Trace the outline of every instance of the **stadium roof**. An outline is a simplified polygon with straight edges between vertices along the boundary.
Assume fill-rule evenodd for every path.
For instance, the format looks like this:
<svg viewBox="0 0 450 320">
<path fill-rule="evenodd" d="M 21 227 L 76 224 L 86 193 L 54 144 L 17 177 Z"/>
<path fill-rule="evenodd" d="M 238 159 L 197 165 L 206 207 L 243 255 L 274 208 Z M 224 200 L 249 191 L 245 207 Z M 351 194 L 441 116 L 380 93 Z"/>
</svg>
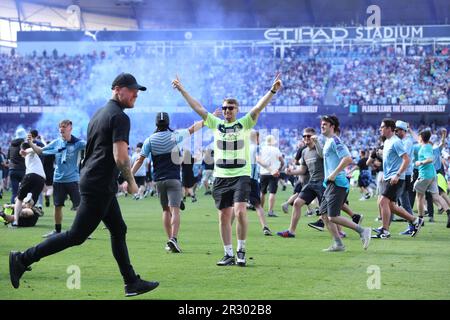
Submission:
<svg viewBox="0 0 450 320">
<path fill-rule="evenodd" d="M 366 11 L 367 7 L 375 4 L 381 8 L 381 21 L 382 25 L 415 24 L 450 24 L 450 0 L 444 0 L 289 0 L 163 0 L 25 0 L 15 0 L 21 4 L 32 3 L 50 6 L 64 9 L 73 4 L 78 5 L 83 13 L 98 13 L 123 18 L 130 18 L 136 20 L 136 24 L 140 29 L 154 28 L 237 28 L 274 27 L 278 26 L 291 27 L 307 25 L 309 26 L 364 25 L 369 15 Z"/>
</svg>

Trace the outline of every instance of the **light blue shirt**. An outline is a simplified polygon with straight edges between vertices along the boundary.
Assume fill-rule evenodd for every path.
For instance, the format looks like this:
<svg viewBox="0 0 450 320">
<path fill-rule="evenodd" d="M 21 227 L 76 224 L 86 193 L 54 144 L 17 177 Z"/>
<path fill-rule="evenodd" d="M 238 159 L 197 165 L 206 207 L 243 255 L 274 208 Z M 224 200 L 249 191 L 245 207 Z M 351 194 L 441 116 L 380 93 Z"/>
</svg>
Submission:
<svg viewBox="0 0 450 320">
<path fill-rule="evenodd" d="M 383 154 L 383 168 L 384 180 L 386 181 L 394 177 L 398 172 L 400 168 L 403 161 L 402 157 L 406 152 L 404 145 L 398 137 L 394 135 L 390 139 L 386 139 L 384 143 Z M 400 177 L 400 181 L 405 179 L 405 172 L 403 172 Z"/>
<path fill-rule="evenodd" d="M 79 159 L 79 152 L 86 148 L 86 142 L 71 135 L 71 139 L 69 142 L 62 139 L 61 137 L 52 141 L 52 142 L 42 148 L 43 155 L 55 155 L 55 159 L 54 182 L 61 183 L 78 182 L 80 178 L 78 165 Z"/>
<path fill-rule="evenodd" d="M 260 177 L 259 166 L 256 161 L 256 156 L 259 155 L 259 147 L 257 144 L 251 143 L 250 145 L 250 149 L 251 169 L 251 179 L 258 180 L 259 180 Z"/>
<path fill-rule="evenodd" d="M 434 166 L 433 162 L 427 164 L 421 165 L 419 167 L 419 177 L 425 179 L 433 179 L 436 175 L 435 165 Z M 428 143 L 426 144 L 421 146 L 421 147 L 418 154 L 418 161 L 424 161 L 428 159 L 432 159 L 434 155 L 434 151 L 433 147 L 429 144 Z"/>
<path fill-rule="evenodd" d="M 434 167 L 436 171 L 440 170 L 442 166 L 441 157 L 441 149 L 438 147 L 436 147 L 432 149 L 433 153 L 433 161 Z"/>
<path fill-rule="evenodd" d="M 402 138 L 402 142 L 405 148 L 405 150 L 408 155 L 410 159 L 410 163 L 408 167 L 405 172 L 405 175 L 410 176 L 412 176 L 414 167 L 414 160 L 413 162 L 414 156 L 414 147 L 413 149 L 414 144 L 414 140 L 410 136 L 406 136 L 403 140 Z"/>
<path fill-rule="evenodd" d="M 343 158 L 351 155 L 347 147 L 342 142 L 338 136 L 334 136 L 326 139 L 323 149 L 324 169 L 324 174 L 325 179 L 336 169 Z M 349 189 L 350 184 L 347 178 L 344 169 L 337 174 L 335 181 L 336 186 L 343 187 Z M 326 188 L 326 180 L 324 180 L 324 185 Z"/>
</svg>

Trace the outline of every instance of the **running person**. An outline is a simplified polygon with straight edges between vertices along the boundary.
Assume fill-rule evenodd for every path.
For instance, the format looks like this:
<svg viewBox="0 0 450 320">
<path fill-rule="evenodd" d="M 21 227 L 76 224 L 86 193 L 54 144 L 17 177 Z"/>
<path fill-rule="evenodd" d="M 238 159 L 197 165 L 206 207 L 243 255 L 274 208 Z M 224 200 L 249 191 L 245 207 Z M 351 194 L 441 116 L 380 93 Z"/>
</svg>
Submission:
<svg viewBox="0 0 450 320">
<path fill-rule="evenodd" d="M 237 221 L 236 230 L 238 241 L 236 262 L 240 266 L 246 266 L 245 249 L 245 244 L 247 236 L 248 223 L 246 214 L 248 201 L 251 189 L 250 184 L 251 165 L 249 147 L 249 140 L 250 131 L 256 124 L 259 115 L 283 84 L 278 73 L 270 90 L 261 98 L 253 109 L 242 118 L 236 119 L 239 107 L 238 100 L 229 98 L 223 101 L 222 106 L 224 121 L 207 112 L 202 105 L 188 94 L 177 77 L 171 84 L 179 91 L 194 111 L 205 121 L 205 125 L 214 131 L 214 153 L 215 159 L 213 196 L 216 206 L 219 211 L 220 231 L 224 247 L 225 255 L 216 265 L 222 266 L 233 265 L 235 261 L 232 243 L 232 221 L 233 211 Z"/>
<path fill-rule="evenodd" d="M 433 201 L 441 206 L 441 207 L 447 214 L 450 220 L 450 210 L 447 203 L 439 194 L 439 190 L 437 180 L 437 174 L 434 163 L 434 151 L 432 146 L 430 143 L 431 132 L 429 130 L 425 130 L 419 133 L 419 142 L 421 146 L 418 155 L 418 160 L 415 164 L 418 168 L 419 174 L 418 178 L 414 185 L 414 189 L 416 192 L 418 213 L 419 217 L 423 217 L 424 206 L 425 202 L 425 193 L 429 191 L 432 195 Z M 449 222 L 446 227 L 450 227 Z"/>
<path fill-rule="evenodd" d="M 259 150 L 259 132 L 255 130 L 252 130 L 250 136 L 250 144 L 251 170 L 251 174 L 250 179 L 251 189 L 249 201 L 254 208 L 257 213 L 264 235 L 268 236 L 272 236 L 272 233 L 267 224 L 263 207 L 261 205 L 261 198 L 260 185 L 259 181 L 260 175 L 259 165 L 258 165 L 256 160 L 258 156 Z"/>
<path fill-rule="evenodd" d="M 414 217 L 403 208 L 397 205 L 397 201 L 401 193 L 404 184 L 405 174 L 410 160 L 402 142 L 394 133 L 395 129 L 395 120 L 388 118 L 382 120 L 380 127 L 380 134 L 386 138 L 383 147 L 383 178 L 380 189 L 381 193 L 378 203 L 383 225 L 379 228 L 374 230 L 378 233 L 373 238 L 386 239 L 390 237 L 389 227 L 390 225 L 392 212 L 394 212 L 411 223 L 413 228 L 411 235 L 414 237 L 420 230 L 423 224 L 423 219 Z"/>
<path fill-rule="evenodd" d="M 341 208 L 346 199 L 349 187 L 349 182 L 344 171 L 345 167 L 352 163 L 352 159 L 348 149 L 336 134 L 339 130 L 339 119 L 335 116 L 325 116 L 321 118 L 321 133 L 327 138 L 323 148 L 324 168 L 324 185 L 326 187 L 319 210 L 326 225 L 335 242 L 329 248 L 322 250 L 330 252 L 344 251 L 345 247 L 342 242 L 337 225 L 345 226 L 355 231 L 359 234 L 363 244 L 363 248 L 367 249 L 370 241 L 371 233 L 370 228 L 364 228 L 349 219 L 340 216 Z"/>
<path fill-rule="evenodd" d="M 86 154 L 81 172 L 80 186 L 81 190 L 81 202 L 70 230 L 52 237 L 22 253 L 10 251 L 9 262 L 10 279 L 14 288 L 18 288 L 20 279 L 25 271 L 31 270 L 30 265 L 45 257 L 61 251 L 73 246 L 82 244 L 103 220 L 110 233 L 113 254 L 117 262 L 125 284 L 125 296 L 133 296 L 147 292 L 156 288 L 160 283 L 142 280 L 135 272 L 130 262 L 125 236 L 128 228 L 123 220 L 120 208 L 115 195 L 117 191 L 117 178 L 119 170 L 128 183 L 128 189 L 130 193 L 136 193 L 138 189 L 130 170 L 130 160 L 128 154 L 128 144 L 130 125 L 129 117 L 124 113 L 124 109 L 133 107 L 139 91 L 147 89 L 139 85 L 131 74 L 122 74 L 116 77 L 112 84 L 113 95 L 107 104 L 96 112 L 89 122 L 87 136 Z"/>
<path fill-rule="evenodd" d="M 323 151 L 321 145 L 317 142 L 316 131 L 312 128 L 305 128 L 303 132 L 303 139 L 307 147 L 302 151 L 300 163 L 300 168 L 296 170 L 287 169 L 287 174 L 292 175 L 303 175 L 308 171 L 310 174 L 310 178 L 306 185 L 302 189 L 297 198 L 294 202 L 290 226 L 289 229 L 279 232 L 276 234 L 285 238 L 291 238 L 296 236 L 296 230 L 301 214 L 301 209 L 304 204 L 309 205 L 316 197 L 320 201 L 325 190 L 323 186 L 324 174 Z"/>
<path fill-rule="evenodd" d="M 72 120 L 64 120 L 59 123 L 59 129 L 60 137 L 54 140 L 49 144 L 42 148 L 33 143 L 31 133 L 28 137 L 28 141 L 32 149 L 38 154 L 43 154 L 44 156 L 51 155 L 55 155 L 55 166 L 53 182 L 54 217 L 55 223 L 55 229 L 42 236 L 45 238 L 50 237 L 61 232 L 63 215 L 62 209 L 65 203 L 65 200 L 69 195 L 74 208 L 77 208 L 80 203 L 80 198 L 79 183 L 80 177 L 78 164 L 79 156 L 79 152 L 85 148 L 86 142 L 72 135 Z"/>
<path fill-rule="evenodd" d="M 139 168 L 140 169 L 135 172 L 133 172 L 134 178 L 138 186 L 138 190 L 139 190 L 137 194 L 133 195 L 133 199 L 136 200 L 141 200 L 144 198 L 144 194 L 146 186 L 146 167 L 148 167 L 148 163 L 149 161 L 150 160 L 146 159 L 144 161 L 144 165 Z M 143 143 L 139 142 L 136 147 L 135 151 L 132 156 L 131 159 L 131 166 L 133 167 L 134 164 L 140 156 L 143 145 Z"/>
<path fill-rule="evenodd" d="M 168 237 L 166 245 L 166 250 L 176 253 L 181 253 L 181 249 L 178 243 L 178 234 L 180 226 L 180 209 L 184 210 L 184 205 L 182 201 L 182 185 L 180 181 L 180 146 L 183 141 L 196 131 L 202 128 L 203 124 L 202 121 L 197 122 L 188 129 L 174 131 L 169 127 L 170 121 L 168 113 L 164 112 L 159 112 L 156 116 L 156 131 L 149 137 L 144 142 L 142 150 L 132 169 L 133 173 L 138 171 L 144 161 L 151 157 L 153 168 L 154 179 L 163 211 L 162 218 L 165 231 Z"/>
<path fill-rule="evenodd" d="M 267 135 L 265 145 L 260 149 L 260 153 L 257 158 L 257 162 L 260 166 L 261 197 L 261 205 L 264 209 L 265 196 L 269 191 L 269 196 L 268 217 L 278 217 L 273 211 L 276 199 L 276 195 L 278 188 L 278 184 L 281 170 L 284 165 L 284 161 L 280 149 L 274 145 L 277 143 L 273 135 Z"/>
</svg>

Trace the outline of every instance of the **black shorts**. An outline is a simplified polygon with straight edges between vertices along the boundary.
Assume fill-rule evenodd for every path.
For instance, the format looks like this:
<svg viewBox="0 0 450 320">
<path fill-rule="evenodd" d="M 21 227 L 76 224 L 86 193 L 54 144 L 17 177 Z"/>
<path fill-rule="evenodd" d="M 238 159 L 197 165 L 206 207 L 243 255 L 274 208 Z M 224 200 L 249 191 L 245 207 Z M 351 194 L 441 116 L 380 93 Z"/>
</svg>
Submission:
<svg viewBox="0 0 450 320">
<path fill-rule="evenodd" d="M 303 188 L 303 184 L 299 181 L 298 181 L 294 188 L 294 189 L 293 193 L 296 194 L 296 193 L 300 193 Z"/>
<path fill-rule="evenodd" d="M 78 207 L 80 203 L 80 193 L 79 186 L 78 182 L 70 182 L 66 183 L 54 182 L 53 189 L 53 198 L 54 206 L 57 207 L 64 206 L 65 200 L 68 194 L 72 202 L 74 208 Z"/>
<path fill-rule="evenodd" d="M 276 194 L 278 188 L 278 184 L 279 178 L 271 175 L 262 175 L 260 176 L 261 186 L 261 192 L 264 194 L 266 194 L 268 190 L 270 192 L 268 193 Z"/>
<path fill-rule="evenodd" d="M 380 187 L 381 195 L 388 198 L 389 199 L 394 202 L 397 203 L 397 201 L 401 195 L 402 194 L 405 182 L 404 180 L 399 180 L 397 184 L 393 185 L 390 184 L 390 180 L 384 181 L 386 180 L 383 180 Z"/>
<path fill-rule="evenodd" d="M 258 181 L 254 179 L 250 179 L 251 189 L 249 201 L 253 206 L 259 205 L 261 203 L 260 196 L 260 185 Z"/>
<path fill-rule="evenodd" d="M 136 183 L 138 187 L 143 186 L 145 186 L 145 176 L 135 176 L 134 178 Z"/>
<path fill-rule="evenodd" d="M 348 195 L 347 188 L 342 187 L 338 186 L 333 182 L 328 182 L 327 186 L 323 195 L 322 200 L 319 211 L 322 215 L 326 214 L 330 217 L 336 217 L 340 215 L 341 208 L 344 203 L 347 196 Z"/>
<path fill-rule="evenodd" d="M 320 183 L 309 183 L 306 185 L 304 187 L 301 191 L 298 197 L 304 200 L 307 205 L 308 205 L 316 198 L 318 199 L 320 204 L 325 189 L 322 183 L 318 182 Z"/>
<path fill-rule="evenodd" d="M 241 177 L 223 178 L 215 178 L 213 186 L 213 190 L 212 194 L 215 201 L 216 208 L 220 210 L 225 208 L 232 207 L 235 202 L 248 202 L 251 190 L 250 176 L 239 176 Z"/>
<path fill-rule="evenodd" d="M 26 174 L 21 181 L 17 196 L 19 200 L 24 200 L 28 193 L 32 192 L 32 198 L 35 204 L 36 203 L 37 203 L 39 196 L 43 189 L 45 181 L 45 179 L 37 174 L 32 173 L 30 174 Z"/>
<path fill-rule="evenodd" d="M 183 187 L 187 188 L 191 188 L 195 185 L 196 181 L 194 176 L 192 175 L 182 176 L 182 183 Z"/>
</svg>

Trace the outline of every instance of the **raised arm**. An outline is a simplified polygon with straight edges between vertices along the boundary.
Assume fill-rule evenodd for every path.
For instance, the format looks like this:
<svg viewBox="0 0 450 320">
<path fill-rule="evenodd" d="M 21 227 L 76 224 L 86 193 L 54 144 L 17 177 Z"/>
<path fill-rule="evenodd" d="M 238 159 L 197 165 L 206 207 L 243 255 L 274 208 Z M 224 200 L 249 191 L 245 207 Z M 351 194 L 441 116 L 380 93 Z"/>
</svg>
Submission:
<svg viewBox="0 0 450 320">
<path fill-rule="evenodd" d="M 191 135 L 201 129 L 204 125 L 204 120 L 199 121 L 195 122 L 192 126 L 188 128 L 189 134 Z"/>
<path fill-rule="evenodd" d="M 447 137 L 447 129 L 445 128 L 444 127 L 441 131 L 441 140 L 439 145 L 439 149 L 442 151 L 445 146 L 445 142 Z"/>
<path fill-rule="evenodd" d="M 128 182 L 128 191 L 130 194 L 134 194 L 138 192 L 138 188 L 133 175 L 131 171 L 130 161 L 128 153 L 128 144 L 124 141 L 118 141 L 113 143 L 113 151 L 114 159 L 118 168 L 121 173 L 123 178 Z"/>
<path fill-rule="evenodd" d="M 260 114 L 262 110 L 266 107 L 273 97 L 273 96 L 281 87 L 282 86 L 281 75 L 279 72 L 276 76 L 274 83 L 273 83 L 271 88 L 258 102 L 252 109 L 250 112 L 251 116 L 254 121 L 256 121 Z"/>
<path fill-rule="evenodd" d="M 200 115 L 203 120 L 206 120 L 208 112 L 207 111 L 199 102 L 189 95 L 189 94 L 184 88 L 181 83 L 179 78 L 177 74 L 175 81 L 174 79 L 172 82 L 173 89 L 177 89 L 182 95 L 193 110 L 199 115 Z"/>
<path fill-rule="evenodd" d="M 33 138 L 30 133 L 27 137 L 27 142 L 28 142 L 32 150 L 37 154 L 41 155 L 43 151 L 42 148 L 33 143 Z"/>
</svg>

